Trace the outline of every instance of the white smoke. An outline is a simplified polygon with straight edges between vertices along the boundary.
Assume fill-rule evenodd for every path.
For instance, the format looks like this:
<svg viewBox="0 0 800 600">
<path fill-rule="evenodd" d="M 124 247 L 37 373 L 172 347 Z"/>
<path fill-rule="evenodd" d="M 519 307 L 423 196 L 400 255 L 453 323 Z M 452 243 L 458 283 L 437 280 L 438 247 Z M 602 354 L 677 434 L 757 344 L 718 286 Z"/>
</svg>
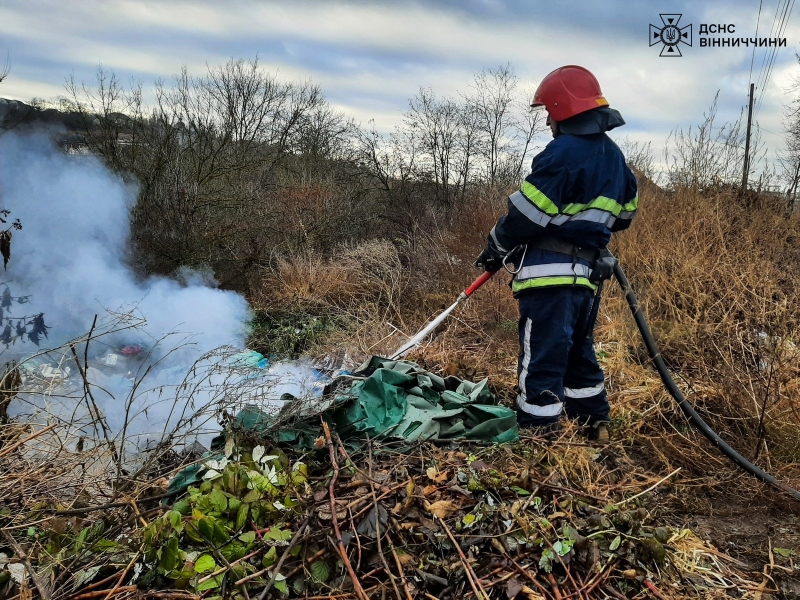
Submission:
<svg viewBox="0 0 800 600">
<path fill-rule="evenodd" d="M 244 326 L 248 319 L 248 307 L 244 298 L 237 293 L 210 288 L 204 276 L 183 272 L 179 281 L 155 276 L 139 282 L 125 263 L 129 250 L 129 211 L 136 199 L 136 187 L 127 185 L 92 156 L 72 156 L 62 153 L 46 135 L 17 135 L 12 131 L 0 137 L 0 207 L 11 211 L 11 217 L 20 219 L 24 228 L 14 236 L 12 243 L 13 254 L 7 274 L 14 295 L 31 294 L 31 305 L 23 307 L 45 313 L 54 341 L 64 341 L 89 329 L 95 314 L 103 315 L 106 310 L 130 309 L 135 306 L 147 319 L 146 332 L 156 338 L 175 329 L 191 333 L 200 352 L 227 343 L 243 348 L 246 332 Z"/>
<path fill-rule="evenodd" d="M 315 389 L 313 370 L 306 366 L 251 366 L 234 374 L 221 369 L 234 351 L 244 349 L 249 312 L 246 300 L 237 293 L 215 289 L 210 274 L 183 269 L 173 279 L 161 277 L 136 278 L 125 262 L 129 255 L 129 212 L 136 199 L 136 187 L 126 184 L 92 156 L 66 155 L 44 134 L 17 134 L 12 131 L 0 136 L 0 208 L 11 211 L 10 218 L 21 220 L 23 227 L 12 239 L 12 256 L 4 280 L 14 296 L 31 296 L 28 304 L 13 304 L 6 316 L 16 318 L 44 312 L 49 338 L 41 343 L 53 348 L 89 331 L 96 314 L 106 330 L 113 329 L 114 315 L 129 315 L 128 321 L 144 320 L 135 328 L 102 337 L 89 345 L 87 377 L 95 386 L 93 396 L 113 435 L 118 437 L 124 427 L 128 436 L 143 436 L 149 442 L 203 405 L 219 407 L 234 388 L 241 397 L 243 382 L 249 382 L 248 398 L 257 402 L 288 392 L 298 396 Z M 66 421 L 84 417 L 84 424 L 74 430 L 74 438 L 85 435 L 92 409 L 83 394 L 82 378 L 77 379 L 76 362 L 69 351 L 58 356 L 48 355 L 49 365 L 37 365 L 48 373 L 70 370 L 69 382 L 62 384 L 61 402 L 54 402 L 51 395 L 23 394 L 10 413 L 57 415 Z M 114 352 L 121 339 L 153 350 L 146 360 L 126 369 L 104 371 L 104 357 Z M 30 356 L 38 350 L 31 341 L 18 341 L 9 349 L 0 348 L 5 360 Z M 137 389 L 133 386 L 149 366 L 152 370 Z M 204 370 L 191 367 L 202 357 Z M 230 349 L 214 354 L 214 349 L 224 346 Z"/>
</svg>

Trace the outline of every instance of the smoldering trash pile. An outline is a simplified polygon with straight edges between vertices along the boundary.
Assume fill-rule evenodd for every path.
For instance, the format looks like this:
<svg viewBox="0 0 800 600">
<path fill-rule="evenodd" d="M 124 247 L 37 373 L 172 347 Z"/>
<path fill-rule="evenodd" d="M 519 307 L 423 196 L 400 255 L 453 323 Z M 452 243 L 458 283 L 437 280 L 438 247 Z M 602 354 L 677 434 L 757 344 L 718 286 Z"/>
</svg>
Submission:
<svg viewBox="0 0 800 600">
<path fill-rule="evenodd" d="M 430 373 L 411 362 L 375 358 L 351 372 L 338 367 L 327 372 L 322 391 L 307 398 L 284 397 L 276 410 L 267 410 L 252 398 L 234 414 L 224 410 L 217 415 L 224 428 L 206 453 L 158 447 L 158 457 L 135 471 L 110 472 L 100 478 L 90 475 L 85 450 L 37 451 L 37 440 L 54 431 L 13 423 L 3 426 L 0 453 L 0 598 L 85 600 L 114 598 L 211 599 L 319 598 L 394 599 L 516 598 L 557 600 L 603 598 L 762 597 L 770 582 L 748 580 L 742 565 L 685 529 L 670 529 L 653 520 L 643 502 L 663 481 L 628 473 L 623 479 L 601 475 L 633 468 L 612 452 L 594 447 L 566 429 L 559 440 L 546 440 L 518 432 L 513 412 L 497 404 L 485 381 L 476 383 Z"/>
</svg>

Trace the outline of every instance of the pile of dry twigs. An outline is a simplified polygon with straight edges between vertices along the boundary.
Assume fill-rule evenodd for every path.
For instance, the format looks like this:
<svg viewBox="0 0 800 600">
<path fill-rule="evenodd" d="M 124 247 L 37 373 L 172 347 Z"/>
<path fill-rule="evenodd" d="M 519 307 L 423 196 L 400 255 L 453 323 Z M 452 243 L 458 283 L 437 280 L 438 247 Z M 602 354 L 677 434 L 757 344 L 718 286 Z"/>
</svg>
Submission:
<svg viewBox="0 0 800 600">
<path fill-rule="evenodd" d="M 624 456 L 583 442 L 568 426 L 557 441 L 528 436 L 516 444 L 490 446 L 417 444 L 412 446 L 370 441 L 358 447 L 345 445 L 323 423 L 316 449 L 308 454 L 230 437 L 224 461 L 206 458 L 203 483 L 165 501 L 166 471 L 146 476 L 135 489 L 115 491 L 112 486 L 93 499 L 76 493 L 59 500 L 52 488 L 37 488 L 38 500 L 21 490 L 2 511 L 3 539 L 0 543 L 0 593 L 3 599 L 83 600 L 144 597 L 183 599 L 231 597 L 252 600 L 274 597 L 385 599 L 523 598 L 557 600 L 606 598 L 716 596 L 763 597 L 770 587 L 751 581 L 741 564 L 685 529 L 674 529 L 653 521 L 646 500 L 671 484 L 672 472 L 658 479 L 628 472 Z M 30 485 L 16 468 L 22 467 L 19 446 L 7 445 L 0 459 L 0 486 Z M 242 485 L 245 476 L 247 472 L 253 485 Z M 27 468 L 37 467 L 28 455 Z"/>
</svg>

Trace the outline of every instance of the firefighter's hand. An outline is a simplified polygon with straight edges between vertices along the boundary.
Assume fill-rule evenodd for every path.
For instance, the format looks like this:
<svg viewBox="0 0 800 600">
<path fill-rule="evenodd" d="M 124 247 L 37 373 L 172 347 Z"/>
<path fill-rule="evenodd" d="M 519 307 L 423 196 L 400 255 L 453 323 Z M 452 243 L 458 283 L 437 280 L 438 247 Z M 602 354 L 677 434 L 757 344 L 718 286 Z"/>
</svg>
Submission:
<svg viewBox="0 0 800 600">
<path fill-rule="evenodd" d="M 502 262 L 503 256 L 487 246 L 478 257 L 475 264 L 478 267 L 482 267 L 487 272 L 491 272 L 493 273 L 499 271 L 503 266 Z"/>
</svg>

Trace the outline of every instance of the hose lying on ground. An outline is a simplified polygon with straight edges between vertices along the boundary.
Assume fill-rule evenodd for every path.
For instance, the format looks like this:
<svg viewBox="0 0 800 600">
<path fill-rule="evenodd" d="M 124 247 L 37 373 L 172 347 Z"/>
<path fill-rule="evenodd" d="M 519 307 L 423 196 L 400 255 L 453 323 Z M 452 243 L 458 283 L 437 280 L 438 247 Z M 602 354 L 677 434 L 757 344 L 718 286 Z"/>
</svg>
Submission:
<svg viewBox="0 0 800 600">
<path fill-rule="evenodd" d="M 639 306 L 637 298 L 627 278 L 618 261 L 615 261 L 613 273 L 625 294 L 625 296 L 650 357 L 657 369 L 665 387 L 678 404 L 683 412 L 700 432 L 727 457 L 739 467 L 761 480 L 800 500 L 800 492 L 782 483 L 744 458 L 717 435 L 705 422 L 685 398 L 672 378 L 662 357 L 643 314 Z"/>
</svg>

